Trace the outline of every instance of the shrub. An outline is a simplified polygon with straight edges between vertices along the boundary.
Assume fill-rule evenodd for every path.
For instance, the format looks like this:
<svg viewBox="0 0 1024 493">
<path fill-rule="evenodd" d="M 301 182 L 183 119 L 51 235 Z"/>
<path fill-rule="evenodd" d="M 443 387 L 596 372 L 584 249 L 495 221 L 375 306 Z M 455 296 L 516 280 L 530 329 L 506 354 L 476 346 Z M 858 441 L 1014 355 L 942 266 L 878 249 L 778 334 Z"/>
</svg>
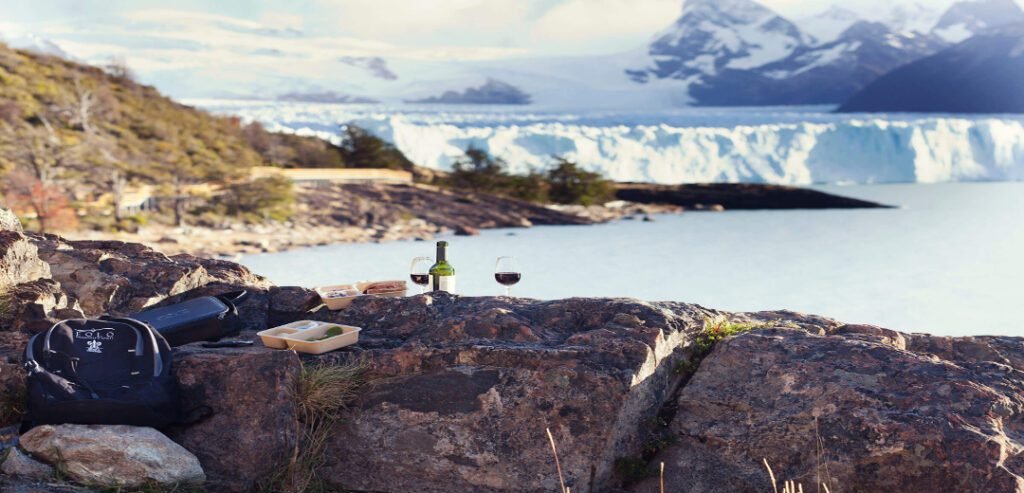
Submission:
<svg viewBox="0 0 1024 493">
<path fill-rule="evenodd" d="M 587 205 L 602 204 L 614 198 L 614 187 L 612 182 L 603 178 L 600 174 L 584 170 L 576 163 L 558 156 L 552 167 L 545 171 L 533 170 L 524 175 L 514 175 L 507 172 L 507 163 L 502 159 L 491 156 L 484 150 L 471 146 L 465 150 L 465 156 L 455 162 L 445 184 L 453 188 L 471 191 L 475 193 L 485 193 L 504 196 L 532 202 Z"/>
<path fill-rule="evenodd" d="M 413 169 L 413 163 L 400 151 L 391 144 L 375 136 L 366 130 L 355 125 L 350 124 L 345 126 L 339 148 L 345 166 L 356 168 L 385 168 L 409 170 Z"/>
<path fill-rule="evenodd" d="M 614 188 L 611 182 L 603 178 L 600 174 L 584 170 L 576 163 L 562 157 L 557 157 L 554 165 L 547 173 L 547 179 L 550 189 L 548 193 L 550 200 L 555 203 L 566 204 L 592 205 L 606 203 L 614 198 Z"/>
<path fill-rule="evenodd" d="M 271 176 L 233 184 L 228 186 L 225 191 L 216 201 L 223 205 L 224 211 L 227 215 L 238 217 L 251 222 L 261 222 L 266 220 L 285 221 L 291 217 L 295 200 L 295 195 L 291 181 L 283 177 Z"/>
<path fill-rule="evenodd" d="M 284 470 L 261 487 L 261 491 L 295 493 L 324 490 L 322 482 L 317 476 L 316 471 L 323 463 L 330 431 L 341 418 L 341 414 L 356 396 L 359 389 L 364 383 L 364 367 L 358 361 L 344 364 L 304 364 L 295 386 L 293 396 L 298 407 L 303 428 L 302 443 L 296 455 Z"/>
</svg>

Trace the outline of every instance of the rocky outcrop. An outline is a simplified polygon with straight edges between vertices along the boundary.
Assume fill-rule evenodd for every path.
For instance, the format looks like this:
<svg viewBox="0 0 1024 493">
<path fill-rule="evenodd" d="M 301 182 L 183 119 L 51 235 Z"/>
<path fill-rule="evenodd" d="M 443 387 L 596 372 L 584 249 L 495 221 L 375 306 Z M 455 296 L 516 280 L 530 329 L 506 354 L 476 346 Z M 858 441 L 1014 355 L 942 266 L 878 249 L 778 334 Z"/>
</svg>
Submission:
<svg viewBox="0 0 1024 493">
<path fill-rule="evenodd" d="M 837 209 L 860 208 L 881 208 L 886 206 L 876 203 L 832 194 L 810 189 L 779 185 L 735 183 L 686 184 L 680 185 L 661 185 L 638 183 L 621 183 L 616 185 L 616 199 L 643 204 L 668 204 L 683 207 L 689 210 L 718 210 L 717 206 L 725 210 L 776 209 Z"/>
<path fill-rule="evenodd" d="M 258 347 L 209 349 L 196 344 L 176 349 L 174 373 L 181 390 L 184 424 L 164 431 L 204 467 L 210 491 L 252 492 L 289 467 L 308 446 L 297 389 L 303 378 L 302 364 L 362 366 L 366 383 L 333 427 L 314 475 L 331 487 L 350 491 L 471 492 L 551 492 L 561 488 L 546 429 L 558 444 L 560 463 L 571 491 L 660 491 L 657 481 L 642 479 L 664 461 L 666 491 L 735 492 L 771 490 L 763 460 L 769 461 L 777 477 L 802 483 L 807 492 L 824 482 L 831 491 L 968 491 L 1023 492 L 1024 339 L 1005 337 L 932 337 L 788 312 L 725 313 L 683 303 L 651 303 L 626 299 L 543 300 L 440 295 L 357 299 L 346 311 L 326 311 L 313 291 L 297 287 L 274 287 L 237 265 L 182 256 L 168 257 L 140 246 L 113 242 L 69 242 L 56 237 L 6 233 L 20 252 L 0 259 L 0 271 L 8 272 L 9 330 L 0 333 L 0 390 L 5 404 L 16 403 L 25 390 L 19 357 L 33 329 L 80 307 L 88 314 L 119 312 L 247 287 L 253 294 L 239 307 L 248 330 L 309 318 L 363 327 L 358 345 L 319 357 Z M 132 448 L 110 436 L 81 454 L 96 462 L 74 477 L 83 482 Z M 36 457 L 53 462 L 45 453 L 52 427 L 41 427 L 22 438 L 23 446 Z M 9 263 L 12 258 L 29 259 L 36 245 L 52 276 L 37 277 Z M 738 334 L 707 345 L 708 320 L 728 319 Z M 3 424 L 16 424 L 21 415 L 5 406 Z"/>
<path fill-rule="evenodd" d="M 78 483 L 111 488 L 140 487 L 156 484 L 172 485 L 185 484 L 201 484 L 205 479 L 204 473 L 195 456 L 157 431 L 151 428 L 123 426 L 42 425 L 31 429 L 21 437 L 21 446 L 31 454 L 51 464 L 58 464 L 62 472 Z"/>
<path fill-rule="evenodd" d="M 767 459 L 778 478 L 796 480 L 806 487 L 825 482 L 831 491 L 1023 491 L 1024 464 L 1021 460 L 1024 399 L 1024 374 L 1017 365 L 1024 349 L 1019 338 L 941 338 L 903 334 L 873 327 L 853 326 L 818 335 L 795 329 L 759 330 L 727 340 L 717 346 L 677 397 L 678 409 L 671 427 L 678 441 L 652 462 L 665 462 L 667 490 L 701 492 L 724 491 L 746 492 L 764 491 L 771 485 L 762 461 Z M 638 492 L 659 491 L 656 479 L 633 488 Z"/>
<path fill-rule="evenodd" d="M 362 326 L 360 350 L 333 355 L 328 358 L 357 357 L 366 367 L 373 385 L 363 393 L 329 442 L 328 461 L 320 472 L 330 483 L 353 491 L 557 491 L 559 484 L 545 430 L 550 428 L 561 449 L 561 462 L 574 491 L 604 491 L 614 484 L 614 459 L 638 453 L 640 446 L 635 425 L 656 415 L 679 379 L 674 366 L 687 357 L 684 348 L 708 312 L 692 305 L 644 303 L 632 300 L 575 299 L 547 302 L 520 299 L 460 298 L 443 295 L 359 300 L 344 312 L 316 312 L 315 317 Z"/>
<path fill-rule="evenodd" d="M 174 372 L 181 394 L 181 402 L 187 425 L 167 431 L 172 438 L 197 456 L 207 474 L 214 491 L 235 492 L 252 491 L 258 483 L 280 473 L 295 455 L 300 437 L 293 389 L 300 370 L 300 361 L 294 352 L 268 350 L 262 347 L 230 349 L 205 349 L 195 344 L 176 350 Z"/>
<path fill-rule="evenodd" d="M 170 257 L 142 245 L 111 241 L 67 241 L 55 236 L 33 236 L 33 241 L 39 248 L 39 256 L 51 267 L 53 279 L 59 283 L 65 291 L 77 300 L 86 315 L 95 316 L 108 313 L 117 314 L 130 314 L 157 303 L 168 297 L 217 282 L 265 288 L 270 284 L 241 266 L 233 263 L 184 255 Z"/>
<path fill-rule="evenodd" d="M 5 300 L 8 307 L 5 313 L 0 316 L 5 324 L 11 327 L 18 327 L 31 332 L 38 332 L 48 328 L 57 321 L 70 318 L 81 318 L 83 315 L 77 303 L 68 296 L 61 288 L 60 284 L 50 279 L 43 278 L 37 280 L 16 285 L 8 290 L 5 295 Z"/>
<path fill-rule="evenodd" d="M 18 284 L 50 277 L 50 266 L 39 258 L 37 247 L 22 233 L 4 230 L 0 232 L 0 290 L 6 290 Z"/>
<path fill-rule="evenodd" d="M 22 232 L 23 230 L 22 226 L 17 216 L 10 210 L 0 206 L 0 231 L 7 231 Z"/>
<path fill-rule="evenodd" d="M 0 469 L 4 474 L 29 479 L 40 480 L 44 480 L 52 478 L 55 472 L 53 468 L 30 457 L 21 451 L 18 447 L 14 447 L 7 454 Z"/>
</svg>

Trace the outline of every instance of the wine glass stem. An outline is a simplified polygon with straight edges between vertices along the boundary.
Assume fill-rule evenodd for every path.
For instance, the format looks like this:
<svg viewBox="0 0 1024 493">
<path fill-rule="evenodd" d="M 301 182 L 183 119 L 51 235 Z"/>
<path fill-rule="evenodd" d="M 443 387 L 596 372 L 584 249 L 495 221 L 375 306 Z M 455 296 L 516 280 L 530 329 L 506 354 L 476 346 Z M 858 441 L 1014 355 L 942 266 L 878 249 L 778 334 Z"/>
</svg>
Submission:
<svg viewBox="0 0 1024 493">
<path fill-rule="evenodd" d="M 505 286 L 505 296 L 507 297 L 511 297 L 511 287 L 509 286 Z"/>
</svg>

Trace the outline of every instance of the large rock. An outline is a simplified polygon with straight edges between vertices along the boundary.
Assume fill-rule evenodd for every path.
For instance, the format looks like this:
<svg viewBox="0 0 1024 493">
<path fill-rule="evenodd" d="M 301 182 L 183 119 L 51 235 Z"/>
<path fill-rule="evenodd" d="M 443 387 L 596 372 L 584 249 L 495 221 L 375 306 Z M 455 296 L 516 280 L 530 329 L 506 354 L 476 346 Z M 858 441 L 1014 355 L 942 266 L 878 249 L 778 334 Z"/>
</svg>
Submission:
<svg viewBox="0 0 1024 493">
<path fill-rule="evenodd" d="M 654 416 L 670 397 L 679 377 L 675 366 L 689 356 L 684 348 L 709 312 L 691 305 L 620 300 L 576 299 L 545 302 L 521 299 L 451 297 L 443 294 L 397 299 L 360 299 L 344 312 L 318 311 L 314 317 L 361 326 L 361 349 L 325 356 L 325 360 L 359 358 L 367 367 L 372 382 L 334 432 L 328 448 L 328 461 L 319 473 L 331 483 L 345 489 L 376 491 L 464 492 L 481 491 L 552 492 L 560 487 L 545 429 L 550 428 L 559 446 L 561 464 L 574 491 L 605 491 L 615 484 L 613 464 L 618 457 L 635 455 L 641 448 L 638 424 Z"/>
<path fill-rule="evenodd" d="M 5 474 L 30 479 L 43 480 L 52 478 L 55 472 L 53 468 L 30 457 L 14 446 L 7 454 L 0 469 Z"/>
<path fill-rule="evenodd" d="M 37 248 L 24 234 L 14 231 L 0 230 L 0 291 L 5 291 L 18 284 L 50 277 L 51 273 L 50 267 L 40 259 Z"/>
<path fill-rule="evenodd" d="M 651 463 L 666 462 L 667 490 L 699 492 L 753 492 L 771 489 L 762 461 L 767 459 L 779 479 L 792 479 L 813 490 L 818 482 L 828 483 L 830 491 L 893 491 L 916 492 L 955 491 L 1024 492 L 1024 463 L 1019 452 L 1024 449 L 1024 374 L 1021 370 L 1024 343 L 1018 338 L 943 338 L 904 334 L 869 326 L 843 326 L 824 336 L 791 329 L 759 330 L 720 342 L 678 396 L 678 410 L 671 427 L 679 440 Z M 637 492 L 658 492 L 656 479 L 635 486 Z"/>
<path fill-rule="evenodd" d="M 78 483 L 116 488 L 145 486 L 153 484 L 200 484 L 206 479 L 197 457 L 152 428 L 125 426 L 71 425 L 43 425 L 34 428 L 21 436 L 21 446 L 31 454 L 49 463 L 58 465 L 64 474 Z"/>
<path fill-rule="evenodd" d="M 35 281 L 19 284 L 10 288 L 5 294 L 6 312 L 0 315 L 0 319 L 8 329 L 23 329 L 33 332 L 39 332 L 48 328 L 58 321 L 63 319 L 84 317 L 76 301 L 70 299 L 57 282 L 50 279 L 39 279 Z"/>
<path fill-rule="evenodd" d="M 0 206 L 0 231 L 7 231 L 22 232 L 23 230 L 22 226 L 17 216 L 9 209 Z"/>
<path fill-rule="evenodd" d="M 61 284 L 62 288 L 77 299 L 86 316 L 96 316 L 107 313 L 130 314 L 160 302 L 166 298 L 213 283 L 266 288 L 271 284 L 242 266 L 230 262 L 180 255 L 170 257 L 142 245 L 112 241 L 66 241 L 53 235 L 37 236 L 32 238 L 39 247 L 39 254 L 50 266 L 53 278 Z"/>
<path fill-rule="evenodd" d="M 195 344 L 176 349 L 174 373 L 180 389 L 183 409 L 189 422 L 186 426 L 167 431 L 171 437 L 197 456 L 216 491 L 250 491 L 260 482 L 283 470 L 295 455 L 300 436 L 293 389 L 301 367 L 297 355 L 290 351 L 276 351 L 260 347 L 225 349 L 207 349 Z"/>
</svg>

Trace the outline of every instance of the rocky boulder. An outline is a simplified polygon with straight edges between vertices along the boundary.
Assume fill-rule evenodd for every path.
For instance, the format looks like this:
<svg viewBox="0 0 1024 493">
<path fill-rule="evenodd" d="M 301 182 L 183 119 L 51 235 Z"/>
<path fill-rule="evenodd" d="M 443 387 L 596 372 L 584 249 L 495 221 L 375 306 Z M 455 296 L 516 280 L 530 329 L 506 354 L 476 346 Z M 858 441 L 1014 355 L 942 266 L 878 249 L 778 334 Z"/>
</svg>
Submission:
<svg viewBox="0 0 1024 493">
<path fill-rule="evenodd" d="M 685 348 L 708 312 L 692 305 L 617 300 L 575 299 L 544 302 L 522 299 L 456 297 L 442 294 L 396 299 L 359 299 L 343 312 L 317 311 L 314 317 L 363 327 L 359 349 L 324 356 L 323 361 L 359 359 L 366 366 L 371 383 L 332 435 L 321 476 L 335 486 L 358 491 L 555 491 L 560 487 L 545 429 L 550 428 L 560 448 L 561 464 L 574 491 L 605 491 L 615 483 L 615 458 L 636 454 L 641 446 L 636 425 L 656 415 L 680 379 L 675 365 L 689 357 Z"/>
<path fill-rule="evenodd" d="M 28 456 L 16 447 L 10 450 L 0 467 L 0 471 L 7 475 L 16 476 L 28 479 L 43 480 L 49 479 L 54 476 L 55 470 L 50 466 L 40 462 Z"/>
<path fill-rule="evenodd" d="M 8 231 L 21 232 L 23 231 L 22 226 L 17 216 L 9 209 L 0 206 L 0 231 Z"/>
<path fill-rule="evenodd" d="M 1024 447 L 1024 377 L 1020 365 L 1024 344 L 1017 338 L 946 338 L 904 334 L 868 326 L 845 326 L 821 335 L 793 329 L 758 330 L 719 343 L 678 395 L 676 416 L 670 426 L 678 441 L 651 463 L 665 462 L 667 490 L 701 492 L 723 491 L 750 492 L 770 490 L 770 482 L 762 461 L 767 459 L 779 480 L 792 479 L 811 489 L 823 482 L 833 491 L 973 491 L 1024 492 L 1024 463 L 1019 456 Z M 656 479 L 635 486 L 635 492 L 659 492 Z"/>
<path fill-rule="evenodd" d="M 295 455 L 300 437 L 296 406 L 293 390 L 301 368 L 299 359 L 295 352 L 270 350 L 261 347 L 222 349 L 208 349 L 195 344 L 176 349 L 174 373 L 180 389 L 182 407 L 186 417 L 186 425 L 167 431 L 172 438 L 197 456 L 207 474 L 214 491 L 236 492 L 251 491 L 261 482 L 282 471 Z"/>
<path fill-rule="evenodd" d="M 57 282 L 50 279 L 45 278 L 17 285 L 8 289 L 4 300 L 7 306 L 6 312 L 0 315 L 0 319 L 10 329 L 23 329 L 33 332 L 43 331 L 59 320 L 71 318 L 81 318 L 83 315 L 76 301 L 70 299 Z"/>
<path fill-rule="evenodd" d="M 124 426 L 72 425 L 44 425 L 35 427 L 20 437 L 22 447 L 34 456 L 60 468 L 63 473 L 76 482 L 83 484 L 114 488 L 131 488 L 162 484 L 166 485 L 199 484 L 206 479 L 197 457 L 152 428 Z"/>
<path fill-rule="evenodd" d="M 37 248 L 24 234 L 14 231 L 0 230 L 0 291 L 5 291 L 18 284 L 50 277 L 50 266 L 40 259 Z"/>
<path fill-rule="evenodd" d="M 97 316 L 103 314 L 130 314 L 155 304 L 169 297 L 214 283 L 218 283 L 267 289 L 271 284 L 240 265 L 229 262 L 183 255 L 170 257 L 142 245 L 112 241 L 67 241 L 52 235 L 34 235 L 33 239 L 39 250 L 39 256 L 51 267 L 53 279 L 59 282 L 63 289 L 76 299 L 87 316 Z"/>
</svg>

